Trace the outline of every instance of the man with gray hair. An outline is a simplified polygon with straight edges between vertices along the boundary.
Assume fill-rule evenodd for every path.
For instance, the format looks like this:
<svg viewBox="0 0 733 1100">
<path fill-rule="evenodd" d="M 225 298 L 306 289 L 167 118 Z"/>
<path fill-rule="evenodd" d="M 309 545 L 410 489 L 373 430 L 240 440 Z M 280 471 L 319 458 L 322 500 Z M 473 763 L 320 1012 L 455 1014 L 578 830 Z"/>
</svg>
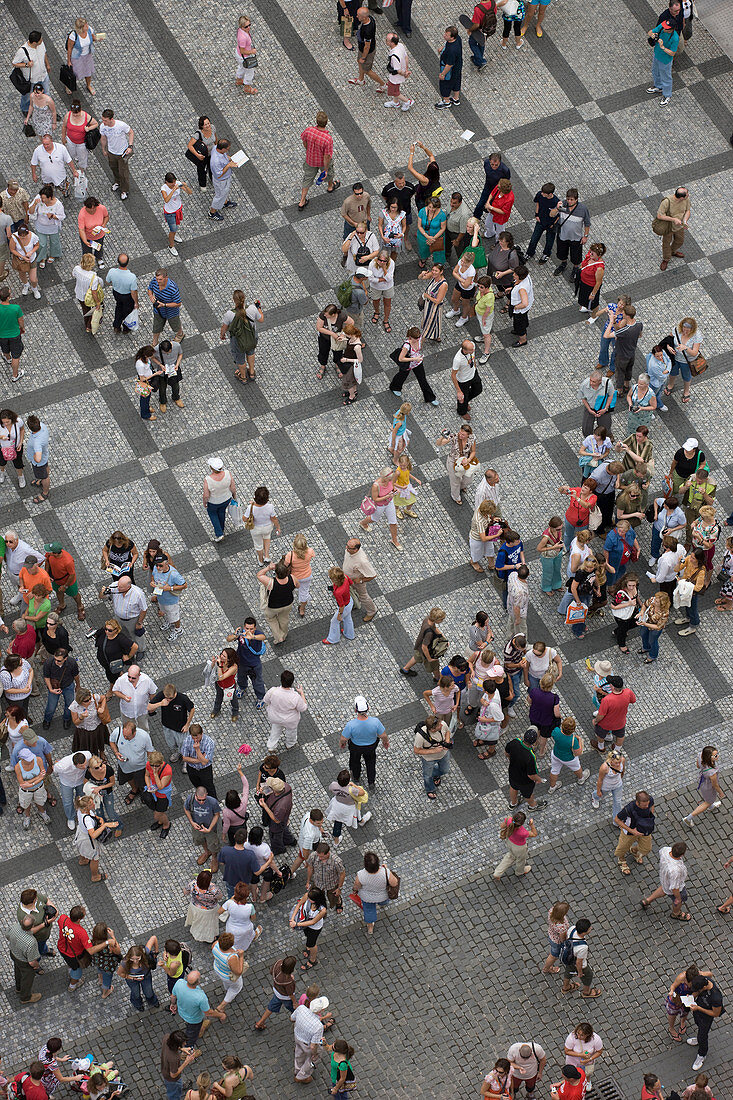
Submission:
<svg viewBox="0 0 733 1100">
<path fill-rule="evenodd" d="M 11 529 L 5 532 L 4 537 L 5 548 L 4 557 L 8 573 L 13 579 L 16 587 L 20 588 L 20 572 L 29 556 L 35 556 L 39 565 L 44 565 L 44 555 L 36 551 L 26 542 L 20 539 L 16 531 Z M 19 591 L 10 601 L 12 606 L 19 606 L 23 600 Z"/>
<path fill-rule="evenodd" d="M 142 672 L 138 664 L 132 664 L 115 682 L 113 686 L 113 694 L 120 699 L 120 714 L 145 731 L 149 731 L 148 706 L 151 697 L 157 693 L 157 686 L 150 676 Z M 147 751 L 153 751 L 151 746 Z"/>
<path fill-rule="evenodd" d="M 138 657 L 144 656 L 145 648 L 145 637 L 144 622 L 148 607 L 147 599 L 143 590 L 138 586 L 132 583 L 129 576 L 122 576 L 119 580 L 102 587 L 100 594 L 100 599 L 110 597 L 112 604 L 114 617 L 122 629 L 126 630 L 129 635 L 134 632 L 138 647 Z"/>
<path fill-rule="evenodd" d="M 617 397 L 615 385 L 611 378 L 604 378 L 601 370 L 595 369 L 581 384 L 578 392 L 578 396 L 582 406 L 582 422 L 581 429 L 583 438 L 593 434 L 596 427 L 604 427 L 608 433 L 611 429 L 611 414 L 616 402 Z"/>
<path fill-rule="evenodd" d="M 457 415 L 467 422 L 471 420 L 470 405 L 471 399 L 482 392 L 482 384 L 476 368 L 475 355 L 475 343 L 468 339 L 463 341 L 453 360 L 451 374 L 451 380 L 456 391 L 457 401 L 456 409 Z"/>
</svg>

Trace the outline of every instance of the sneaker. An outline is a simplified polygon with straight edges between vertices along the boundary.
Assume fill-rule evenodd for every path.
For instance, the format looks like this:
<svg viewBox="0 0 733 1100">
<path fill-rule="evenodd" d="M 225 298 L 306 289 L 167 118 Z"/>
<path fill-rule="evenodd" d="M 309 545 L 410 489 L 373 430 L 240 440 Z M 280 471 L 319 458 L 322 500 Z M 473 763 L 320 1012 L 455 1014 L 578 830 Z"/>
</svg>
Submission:
<svg viewBox="0 0 733 1100">
<path fill-rule="evenodd" d="M 24 475 L 21 475 L 18 480 L 18 484 L 19 488 L 25 488 L 26 486 L 26 480 Z"/>
<path fill-rule="evenodd" d="M 119 184 L 117 183 L 113 183 L 112 187 L 111 185 L 111 189 L 114 193 L 115 192 L 119 190 Z"/>
<path fill-rule="evenodd" d="M 11 764 L 6 764 L 4 770 L 7 772 L 13 772 L 15 767 Z"/>
<path fill-rule="evenodd" d="M 397 108 L 402 105 L 397 102 L 393 100 L 386 100 L 383 105 L 385 109 L 390 108 Z"/>
<path fill-rule="evenodd" d="M 459 315 L 460 311 L 456 309 L 450 309 L 445 313 L 446 318 L 451 318 Z"/>
<path fill-rule="evenodd" d="M 97 267 L 100 271 L 106 268 L 106 263 L 103 259 L 99 259 L 98 261 L 97 259 Z"/>
<path fill-rule="evenodd" d="M 560 263 L 553 272 L 553 276 L 560 276 L 565 271 L 566 267 L 566 263 Z"/>
<path fill-rule="evenodd" d="M 364 79 L 360 79 L 356 77 L 348 78 L 348 84 L 356 86 L 362 86 L 366 83 Z"/>
<path fill-rule="evenodd" d="M 720 807 L 721 803 L 721 799 L 715 799 L 711 804 L 710 808 L 714 810 Z"/>
<path fill-rule="evenodd" d="M 67 827 L 70 831 L 74 831 L 76 827 L 76 825 L 75 821 L 67 819 Z"/>
<path fill-rule="evenodd" d="M 489 356 L 488 354 L 484 354 L 479 357 L 479 364 L 484 364 L 489 361 Z"/>
<path fill-rule="evenodd" d="M 690 828 L 695 828 L 693 819 L 690 814 L 682 817 L 682 821 Z"/>
<path fill-rule="evenodd" d="M 590 769 L 584 769 L 581 774 L 581 776 L 578 781 L 579 785 L 584 785 L 589 777 L 590 773 Z"/>
<path fill-rule="evenodd" d="M 587 307 L 580 306 L 582 307 L 579 308 L 579 312 L 584 313 L 588 313 L 589 311 Z"/>
<path fill-rule="evenodd" d="M 512 718 L 516 717 L 516 714 L 514 706 L 512 706 L 507 709 L 507 715 Z"/>
<path fill-rule="evenodd" d="M 692 1065 L 692 1070 L 697 1071 L 701 1069 L 703 1065 L 705 1060 L 704 1056 L 698 1054 L 698 1055 Z"/>
<path fill-rule="evenodd" d="M 224 536 L 222 535 L 220 536 L 215 536 L 213 539 L 214 542 L 218 542 L 222 541 Z"/>
<path fill-rule="evenodd" d="M 128 197 L 128 193 L 126 192 L 121 192 L 120 197 L 121 201 L 126 201 Z"/>
<path fill-rule="evenodd" d="M 370 820 L 372 816 L 372 812 L 368 812 L 364 814 L 359 822 L 359 825 L 362 826 L 366 824 Z"/>
<path fill-rule="evenodd" d="M 674 624 L 678 626 L 689 624 L 689 620 L 683 616 L 679 616 L 674 620 Z"/>
<path fill-rule="evenodd" d="M 183 239 L 179 232 L 176 232 L 174 236 L 174 241 L 181 243 L 183 242 Z"/>
<path fill-rule="evenodd" d="M 698 1045 L 698 1039 L 696 1038 L 688 1038 L 686 1041 L 687 1045 L 696 1046 Z"/>
<path fill-rule="evenodd" d="M 446 102 L 442 100 L 434 104 L 435 109 L 450 109 L 451 105 L 450 101 Z"/>
<path fill-rule="evenodd" d="M 413 99 L 408 99 L 405 103 L 401 104 L 401 110 L 404 112 L 409 111 L 413 107 L 415 102 Z"/>
<path fill-rule="evenodd" d="M 690 625 L 683 629 L 678 631 L 678 635 L 683 637 L 696 634 L 697 628 L 694 626 Z"/>
<path fill-rule="evenodd" d="M 651 556 L 648 560 L 648 564 L 652 569 L 657 563 L 657 558 Z"/>
<path fill-rule="evenodd" d="M 438 399 L 436 398 L 429 402 L 428 403 L 435 407 L 438 407 L 440 403 Z"/>
<path fill-rule="evenodd" d="M 179 253 L 177 249 L 173 246 L 169 246 L 169 252 L 171 256 L 178 257 Z"/>
<path fill-rule="evenodd" d="M 223 221 L 225 220 L 222 214 L 218 211 L 210 211 L 208 215 L 209 219 L 214 220 Z"/>
<path fill-rule="evenodd" d="M 386 83 L 381 85 L 376 89 L 376 94 L 382 94 L 386 93 L 387 90 Z"/>
<path fill-rule="evenodd" d="M 535 806 L 527 806 L 532 811 L 544 808 L 547 806 L 547 799 L 537 799 Z M 559 787 L 559 783 L 555 785 Z"/>
<path fill-rule="evenodd" d="M 235 208 L 238 206 L 238 202 L 234 200 L 228 199 L 224 204 L 224 208 Z"/>
<path fill-rule="evenodd" d="M 664 106 L 668 105 L 671 99 L 671 96 L 663 96 L 660 101 L 660 106 L 664 107 Z M 702 1060 L 700 1060 L 700 1065 L 702 1064 Z"/>
<path fill-rule="evenodd" d="M 586 320 L 586 325 L 591 325 L 595 324 L 598 319 L 598 316 L 594 317 L 591 317 Z M 588 1091 L 586 1087 L 586 1092 Z"/>
<path fill-rule="evenodd" d="M 540 265 L 547 263 L 550 257 L 544 254 L 539 258 L 538 263 Z"/>
<path fill-rule="evenodd" d="M 561 788 L 562 786 L 562 781 L 558 781 L 553 788 L 548 786 L 547 790 L 548 794 L 552 793 L 556 790 Z"/>
<path fill-rule="evenodd" d="M 655 86 L 651 86 L 646 89 L 647 93 L 652 94 L 659 94 L 661 93 L 661 89 L 660 89 Z"/>
<path fill-rule="evenodd" d="M 396 397 L 401 398 L 402 396 L 402 391 L 396 391 L 392 390 L 389 392 L 392 392 Z"/>
<path fill-rule="evenodd" d="M 596 810 L 600 808 L 600 802 L 596 796 L 594 795 L 592 798 L 592 807 Z"/>
<path fill-rule="evenodd" d="M 182 627 L 172 630 L 168 636 L 168 640 L 172 642 L 175 641 L 182 636 L 184 632 Z"/>
<path fill-rule="evenodd" d="M 468 323 L 469 319 L 468 317 L 462 317 L 456 322 L 455 327 L 459 328 L 463 326 Z"/>
<path fill-rule="evenodd" d="M 40 817 L 42 821 L 46 824 L 50 824 L 51 820 L 50 816 L 45 812 L 41 812 Z"/>
<path fill-rule="evenodd" d="M 24 296 L 28 294 L 30 287 L 28 283 L 22 285 L 21 290 L 21 294 Z"/>
<path fill-rule="evenodd" d="M 414 677 L 418 675 L 414 668 L 406 669 L 401 667 L 399 670 L 400 674 L 409 677 Z"/>
</svg>

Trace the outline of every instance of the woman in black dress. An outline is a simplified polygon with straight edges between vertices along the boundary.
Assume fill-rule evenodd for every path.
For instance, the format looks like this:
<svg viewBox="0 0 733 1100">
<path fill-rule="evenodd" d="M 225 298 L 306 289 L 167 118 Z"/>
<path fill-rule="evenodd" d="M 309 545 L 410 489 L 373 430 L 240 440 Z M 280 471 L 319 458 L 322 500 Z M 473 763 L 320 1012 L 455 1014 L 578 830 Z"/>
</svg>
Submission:
<svg viewBox="0 0 733 1100">
<path fill-rule="evenodd" d="M 126 669 L 138 650 L 138 646 L 114 619 L 110 619 L 94 634 L 94 641 L 96 648 L 98 662 L 104 670 L 110 685 L 110 692 L 115 681 Z"/>
</svg>

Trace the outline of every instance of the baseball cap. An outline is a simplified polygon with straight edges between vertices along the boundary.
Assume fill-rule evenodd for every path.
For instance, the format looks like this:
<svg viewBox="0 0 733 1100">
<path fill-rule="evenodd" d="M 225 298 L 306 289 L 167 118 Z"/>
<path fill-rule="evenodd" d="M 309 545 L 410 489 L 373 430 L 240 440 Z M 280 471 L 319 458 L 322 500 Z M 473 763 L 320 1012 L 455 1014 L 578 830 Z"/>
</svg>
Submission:
<svg viewBox="0 0 733 1100">
<path fill-rule="evenodd" d="M 693 450 L 697 449 L 699 444 L 697 439 L 693 437 L 689 437 L 683 444 L 683 450 Z"/>
<path fill-rule="evenodd" d="M 360 277 L 368 277 L 368 269 L 361 267 L 357 267 L 354 274 Z"/>
<path fill-rule="evenodd" d="M 153 564 L 167 564 L 168 560 L 164 554 L 157 554 L 153 560 Z"/>
<path fill-rule="evenodd" d="M 57 541 L 48 544 L 44 544 L 44 549 L 48 552 L 57 554 L 62 552 L 63 548 L 61 543 Z"/>
<path fill-rule="evenodd" d="M 27 727 L 23 729 L 21 736 L 23 741 L 27 744 L 33 744 L 37 741 L 38 737 L 35 731 L 31 727 Z"/>
<path fill-rule="evenodd" d="M 537 742 L 538 736 L 538 732 L 535 726 L 530 726 L 525 732 L 523 739 L 526 744 L 533 744 Z"/>
<path fill-rule="evenodd" d="M 266 782 L 266 784 L 271 791 L 278 794 L 284 790 L 285 785 L 284 781 L 276 777 L 269 777 Z"/>
<path fill-rule="evenodd" d="M 574 1080 L 580 1080 L 581 1075 L 577 1067 L 570 1065 L 565 1065 L 562 1069 L 562 1073 L 567 1079 Z"/>
<path fill-rule="evenodd" d="M 366 699 L 363 695 L 357 695 L 354 700 L 354 705 L 356 712 L 363 713 L 368 711 L 369 707 L 368 703 Z"/>
<path fill-rule="evenodd" d="M 317 1013 L 321 1012 L 328 1008 L 330 1003 L 327 997 L 323 996 L 319 996 L 310 1002 L 309 1008 L 312 1012 Z"/>
<path fill-rule="evenodd" d="M 224 469 L 224 464 L 222 459 L 218 456 L 213 456 L 208 459 L 208 464 L 210 468 L 216 471 L 220 471 Z"/>
</svg>

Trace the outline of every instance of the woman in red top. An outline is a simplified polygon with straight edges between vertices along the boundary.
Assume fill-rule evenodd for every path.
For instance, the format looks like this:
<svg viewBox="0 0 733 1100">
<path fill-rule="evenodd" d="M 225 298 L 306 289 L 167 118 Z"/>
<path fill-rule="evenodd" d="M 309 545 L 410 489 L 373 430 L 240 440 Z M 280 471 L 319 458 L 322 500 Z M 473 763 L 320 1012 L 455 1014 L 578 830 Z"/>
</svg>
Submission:
<svg viewBox="0 0 733 1100">
<path fill-rule="evenodd" d="M 591 510 L 595 507 L 597 500 L 595 479 L 587 478 L 580 487 L 572 488 L 566 485 L 559 486 L 559 490 L 562 494 L 569 495 L 571 499 L 565 514 L 563 529 L 563 540 L 565 548 L 569 552 L 572 539 L 582 530 L 588 529 Z"/>
<path fill-rule="evenodd" d="M 77 161 L 80 170 L 87 171 L 89 151 L 85 142 L 86 133 L 94 129 L 98 129 L 99 122 L 81 108 L 81 103 L 78 98 L 74 98 L 69 111 L 62 125 L 62 140 L 65 144 L 68 152 L 72 159 Z"/>
<path fill-rule="evenodd" d="M 173 773 L 171 765 L 166 763 L 162 754 L 158 752 L 152 752 L 149 756 L 146 766 L 146 783 L 145 790 L 151 794 L 155 800 L 153 808 L 154 821 L 150 828 L 154 831 L 160 829 L 160 838 L 164 839 L 168 835 L 171 825 L 168 812 L 171 802 L 172 780 Z"/>
<path fill-rule="evenodd" d="M 97 265 L 100 270 L 105 267 L 103 256 L 104 239 L 106 235 L 106 227 L 109 220 L 109 211 L 97 198 L 90 196 L 84 202 L 78 214 L 78 226 L 83 254 L 92 254 L 97 261 Z M 92 242 L 99 247 L 92 247 Z"/>
<path fill-rule="evenodd" d="M 214 708 L 211 714 L 212 719 L 218 716 L 225 698 L 230 699 L 232 712 L 231 718 L 232 722 L 237 722 L 239 714 L 239 699 L 236 688 L 236 681 L 239 664 L 236 651 L 230 647 L 225 647 L 219 655 L 215 655 L 212 659 L 216 679 Z"/>
<path fill-rule="evenodd" d="M 354 626 L 352 618 L 353 602 L 350 591 L 352 581 L 339 567 L 333 567 L 327 572 L 332 585 L 332 591 L 337 605 L 337 609 L 331 620 L 328 636 L 322 640 L 324 645 L 335 645 L 339 643 L 342 632 L 346 640 L 353 640 L 355 636 Z"/>
<path fill-rule="evenodd" d="M 484 207 L 487 213 L 484 233 L 487 238 L 495 239 L 498 235 L 499 229 L 508 222 L 515 198 L 510 180 L 501 178 L 491 193 Z"/>
<path fill-rule="evenodd" d="M 591 316 L 586 323 L 590 324 L 594 323 L 598 315 L 600 290 L 604 275 L 605 265 L 602 258 L 606 252 L 606 246 L 600 242 L 591 244 L 589 251 L 581 262 L 576 288 L 576 292 L 581 313 L 591 312 Z"/>
</svg>

